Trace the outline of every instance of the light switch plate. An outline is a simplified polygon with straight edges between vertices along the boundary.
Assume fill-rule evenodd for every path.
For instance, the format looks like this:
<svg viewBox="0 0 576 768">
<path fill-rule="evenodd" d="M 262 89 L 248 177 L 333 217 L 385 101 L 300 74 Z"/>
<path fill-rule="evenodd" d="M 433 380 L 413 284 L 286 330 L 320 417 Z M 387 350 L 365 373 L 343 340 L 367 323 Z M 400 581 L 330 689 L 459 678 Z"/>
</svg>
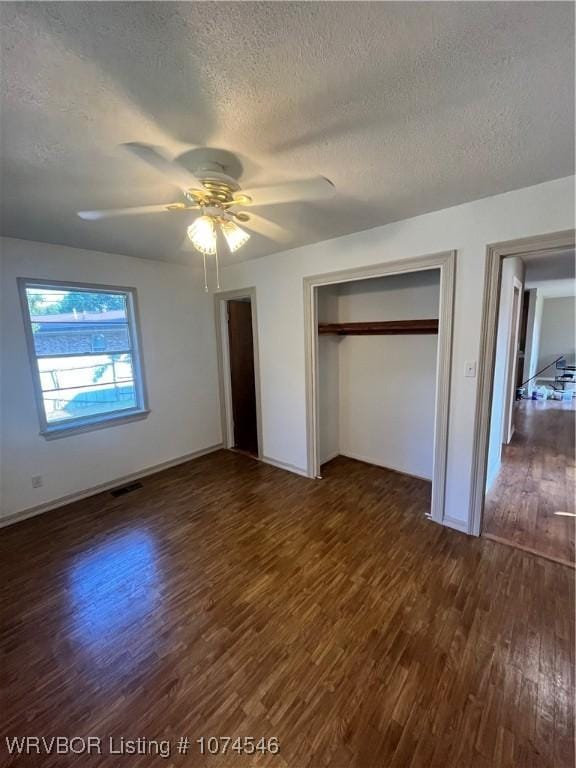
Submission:
<svg viewBox="0 0 576 768">
<path fill-rule="evenodd" d="M 465 377 L 476 377 L 477 365 L 476 361 L 469 361 L 465 363 Z"/>
</svg>

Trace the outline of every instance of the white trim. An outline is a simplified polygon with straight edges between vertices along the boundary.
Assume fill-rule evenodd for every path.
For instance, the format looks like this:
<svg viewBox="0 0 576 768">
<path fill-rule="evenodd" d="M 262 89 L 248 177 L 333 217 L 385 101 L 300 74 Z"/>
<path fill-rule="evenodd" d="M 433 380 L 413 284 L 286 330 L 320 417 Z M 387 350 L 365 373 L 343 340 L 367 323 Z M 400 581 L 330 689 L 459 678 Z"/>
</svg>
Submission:
<svg viewBox="0 0 576 768">
<path fill-rule="evenodd" d="M 7 515 L 0 518 L 0 528 L 4 527 L 58 508 L 112 489 L 122 484 L 146 477 L 222 449 L 222 442 L 210 447 L 186 454 L 180 457 L 157 464 L 131 474 L 119 477 L 112 481 L 96 485 L 82 491 L 63 496 L 48 502 Z"/>
<path fill-rule="evenodd" d="M 308 478 L 308 473 L 306 469 L 303 469 L 291 464 L 280 461 L 264 456 L 260 457 L 260 462 L 267 464 L 276 468 L 284 470 L 303 477 Z"/>
<path fill-rule="evenodd" d="M 135 421 L 146 419 L 151 411 L 144 409 L 127 409 L 124 411 L 117 411 L 93 417 L 79 418 L 78 422 L 64 427 L 59 427 L 55 425 L 48 428 L 39 434 L 46 440 L 51 441 L 74 435 L 85 433 Z"/>
<path fill-rule="evenodd" d="M 40 426 L 40 435 L 48 440 L 57 439 L 81 433 L 112 426 L 147 417 L 150 412 L 144 370 L 136 288 L 68 281 L 18 277 L 17 282 L 36 405 Z M 57 289 L 62 287 L 79 292 L 114 293 L 124 296 L 126 300 L 126 314 L 128 335 L 130 340 L 130 355 L 132 363 L 134 390 L 137 405 L 133 408 L 124 409 L 86 416 L 72 417 L 49 423 L 46 414 L 37 354 L 32 329 L 33 320 L 30 311 L 26 289 L 30 287 Z M 80 357 L 82 353 L 65 357 Z M 103 350 L 102 355 L 108 354 Z"/>
<path fill-rule="evenodd" d="M 222 431 L 224 444 L 227 449 L 234 449 L 234 425 L 232 413 L 232 401 L 231 380 L 229 350 L 229 341 L 227 323 L 228 319 L 227 314 L 227 301 L 220 301 L 216 310 L 220 316 L 220 332 L 219 337 L 222 347 L 221 363 L 222 367 L 221 394 L 221 401 L 223 408 L 221 412 Z"/>
<path fill-rule="evenodd" d="M 514 275 L 512 283 L 512 294 L 511 313 L 508 331 L 506 352 L 505 387 L 501 442 L 508 445 L 512 438 L 514 430 L 513 422 L 519 347 L 520 322 L 523 299 L 523 283 Z"/>
<path fill-rule="evenodd" d="M 479 536 L 481 532 L 487 470 L 489 430 L 492 405 L 494 370 L 502 259 L 508 256 L 519 256 L 536 253 L 544 255 L 575 247 L 576 237 L 575 229 L 566 231 L 488 245 L 487 250 L 478 372 L 478 385 L 476 405 L 469 516 L 471 534 Z"/>
<path fill-rule="evenodd" d="M 468 535 L 470 533 L 467 521 L 464 521 L 445 515 L 442 522 L 445 526 Z"/>
<path fill-rule="evenodd" d="M 319 450 L 318 361 L 317 306 L 316 298 L 317 290 L 320 286 L 434 269 L 440 269 L 440 287 L 434 442 L 434 450 L 431 510 L 430 516 L 435 522 L 443 523 L 445 494 L 452 340 L 456 251 L 452 250 L 437 254 L 313 276 L 304 278 L 304 308 L 306 385 L 308 476 L 312 478 L 319 477 Z"/>
<path fill-rule="evenodd" d="M 261 397 L 259 351 L 258 324 L 256 287 L 215 293 L 214 299 L 219 387 L 222 437 L 224 446 L 229 449 L 234 447 L 234 439 L 230 379 L 229 354 L 227 328 L 227 302 L 231 300 L 249 298 L 251 305 L 254 359 L 258 451 L 257 458 L 263 459 L 263 439 Z"/>
<path fill-rule="evenodd" d="M 308 478 L 307 471 L 294 465 L 263 456 L 258 457 L 234 448 L 226 448 L 231 452 L 237 455 L 243 456 L 249 460 L 258 462 L 269 465 L 300 476 Z"/>
<path fill-rule="evenodd" d="M 344 454 L 340 453 L 342 452 L 338 450 L 331 452 L 328 456 L 323 458 L 321 462 L 321 466 L 331 461 L 337 457 Z"/>
</svg>

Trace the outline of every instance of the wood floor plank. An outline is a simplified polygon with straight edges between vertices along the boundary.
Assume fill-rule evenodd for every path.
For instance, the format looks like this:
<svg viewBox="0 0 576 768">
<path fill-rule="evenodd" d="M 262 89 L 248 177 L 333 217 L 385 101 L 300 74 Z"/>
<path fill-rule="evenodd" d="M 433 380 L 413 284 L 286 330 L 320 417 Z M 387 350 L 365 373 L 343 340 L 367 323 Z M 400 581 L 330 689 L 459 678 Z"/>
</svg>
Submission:
<svg viewBox="0 0 576 768">
<path fill-rule="evenodd" d="M 11 761 L 13 765 L 52 768 L 70 765 L 140 768 L 160 765 L 298 768 L 504 768 L 564 768 L 573 765 L 574 591 L 573 570 L 484 539 L 475 539 L 436 525 L 424 517 L 430 502 L 429 483 L 341 457 L 327 464 L 322 481 L 310 481 L 233 452 L 222 451 L 145 478 L 141 489 L 116 499 L 105 493 L 0 531 L 1 688 L 2 735 L 81 735 L 170 738 L 174 747 L 179 736 L 278 736 L 280 755 L 172 755 L 169 761 L 154 755 L 30 756 Z M 563 466 L 539 459 L 542 475 L 561 475 Z M 0 765 L 12 764 L 1 740 Z"/>
<path fill-rule="evenodd" d="M 575 452 L 576 402 L 542 401 L 523 400 L 515 406 L 515 432 L 510 445 L 503 446 L 501 471 L 486 497 L 483 521 L 483 535 L 503 543 L 507 543 L 565 564 L 574 564 L 576 533 L 575 500 L 576 495 Z"/>
</svg>

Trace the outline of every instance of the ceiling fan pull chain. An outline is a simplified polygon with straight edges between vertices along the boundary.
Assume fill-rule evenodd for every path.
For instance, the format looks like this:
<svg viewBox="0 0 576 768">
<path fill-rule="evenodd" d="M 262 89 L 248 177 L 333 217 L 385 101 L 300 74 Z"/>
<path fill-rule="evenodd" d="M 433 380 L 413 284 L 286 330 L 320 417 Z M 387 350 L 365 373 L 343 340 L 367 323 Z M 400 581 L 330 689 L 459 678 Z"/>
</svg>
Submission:
<svg viewBox="0 0 576 768">
<path fill-rule="evenodd" d="M 216 286 L 217 290 L 220 290 L 219 269 L 219 265 L 218 250 L 216 245 L 215 252 L 215 256 L 216 278 Z"/>
<path fill-rule="evenodd" d="M 204 290 L 207 294 L 208 292 L 207 275 L 206 254 L 207 253 L 203 253 L 203 257 L 204 277 Z"/>
</svg>

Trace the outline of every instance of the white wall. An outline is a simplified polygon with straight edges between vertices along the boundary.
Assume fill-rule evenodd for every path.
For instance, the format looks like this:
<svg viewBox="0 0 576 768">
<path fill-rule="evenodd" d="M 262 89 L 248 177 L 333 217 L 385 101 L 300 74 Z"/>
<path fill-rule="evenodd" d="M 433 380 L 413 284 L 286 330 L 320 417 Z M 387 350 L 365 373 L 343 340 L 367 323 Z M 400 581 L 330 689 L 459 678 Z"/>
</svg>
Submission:
<svg viewBox="0 0 576 768">
<path fill-rule="evenodd" d="M 513 332 L 513 305 L 514 279 L 519 280 L 523 285 L 525 268 L 521 259 L 517 257 L 503 259 L 498 316 L 497 337 L 493 385 L 492 406 L 489 439 L 488 464 L 486 483 L 487 490 L 491 487 L 500 469 L 503 438 L 504 423 L 508 394 L 509 369 L 511 361 L 509 359 L 510 339 Z M 522 301 L 522 289 L 518 300 Z"/>
<path fill-rule="evenodd" d="M 318 351 L 320 463 L 340 454 L 429 479 L 432 475 L 437 338 L 433 335 L 377 336 L 352 336 L 320 335 Z M 318 320 L 326 322 L 356 322 L 434 318 L 438 317 L 439 289 L 439 270 L 428 271 L 321 287 L 318 291 Z"/>
<path fill-rule="evenodd" d="M 6 516 L 53 501 L 210 447 L 221 442 L 213 305 L 213 297 L 205 295 L 193 269 L 184 266 L 5 238 L 1 240 L 3 270 L 1 280 L 2 338 L 1 357 L 2 386 L 0 415 L 2 426 L 1 445 L 2 515 Z M 17 277 L 75 281 L 136 287 L 140 313 L 143 358 L 151 412 L 147 419 L 49 441 L 40 436 L 31 375 L 16 284 Z M 31 488 L 31 475 L 43 475 L 43 488 Z"/>
<path fill-rule="evenodd" d="M 428 479 L 432 479 L 434 424 L 437 358 L 437 335 L 400 335 L 396 336 L 346 336 L 340 345 L 340 454 Z M 340 322 L 380 321 L 437 318 L 439 302 L 439 270 L 435 270 L 349 283 L 341 286 L 338 303 Z"/>
<path fill-rule="evenodd" d="M 568 177 L 338 238 L 226 267 L 223 276 L 223 290 L 256 286 L 258 304 L 264 453 L 269 457 L 304 471 L 307 465 L 303 277 L 337 270 L 405 259 L 457 248 L 456 287 L 445 518 L 447 524 L 471 531 L 469 511 L 477 379 L 464 377 L 465 361 L 478 359 L 486 252 L 486 244 L 574 228 L 574 177 Z"/>
<path fill-rule="evenodd" d="M 320 464 L 325 463 L 340 453 L 340 422 L 339 407 L 340 400 L 339 385 L 339 350 L 342 339 L 335 335 L 320 335 L 318 341 L 318 377 L 319 399 L 319 438 Z M 317 302 L 318 321 L 327 322 L 338 322 L 338 287 L 325 286 L 318 289 Z"/>
<path fill-rule="evenodd" d="M 554 361 L 561 355 L 565 355 L 569 364 L 574 364 L 575 356 L 576 297 L 571 297 L 545 297 L 543 301 L 541 329 L 538 362 L 536 370 L 540 370 Z M 553 379 L 557 372 L 554 366 L 542 374 L 542 379 L 549 378 Z"/>
</svg>

